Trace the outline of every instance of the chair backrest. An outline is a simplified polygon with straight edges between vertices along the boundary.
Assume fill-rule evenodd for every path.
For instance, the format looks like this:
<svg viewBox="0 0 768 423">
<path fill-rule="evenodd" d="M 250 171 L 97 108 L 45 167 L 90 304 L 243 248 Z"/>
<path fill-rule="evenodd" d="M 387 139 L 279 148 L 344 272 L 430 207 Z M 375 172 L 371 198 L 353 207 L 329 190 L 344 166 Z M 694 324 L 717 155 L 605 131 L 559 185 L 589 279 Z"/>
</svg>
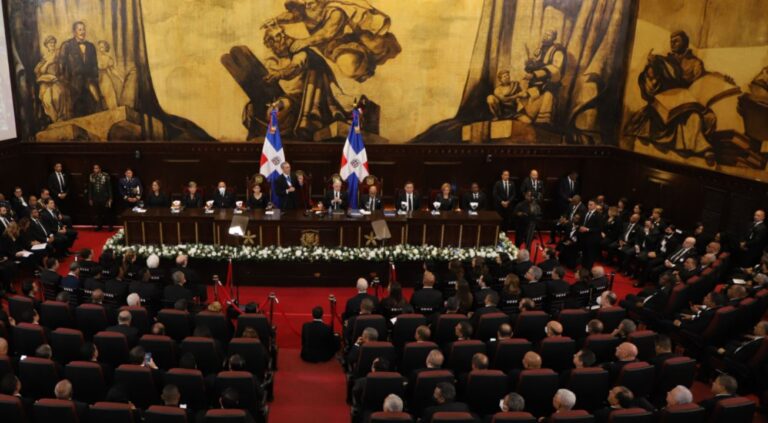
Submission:
<svg viewBox="0 0 768 423">
<path fill-rule="evenodd" d="M 213 337 L 225 344 L 229 342 L 232 337 L 232 330 L 225 316 L 221 313 L 204 310 L 196 314 L 194 319 L 195 327 L 201 326 L 205 326 L 209 328 Z"/>
<path fill-rule="evenodd" d="M 81 350 L 84 340 L 82 332 L 78 330 L 61 327 L 51 332 L 50 340 L 55 360 L 65 364 L 69 362 L 80 358 Z"/>
<path fill-rule="evenodd" d="M 259 409 L 261 405 L 261 398 L 258 397 L 257 390 L 253 377 L 249 372 L 241 371 L 223 371 L 217 374 L 215 385 L 217 392 L 221 392 L 225 389 L 231 387 L 237 390 L 240 395 L 240 403 L 242 407 L 247 407 L 253 412 Z"/>
<path fill-rule="evenodd" d="M 539 353 L 542 359 L 542 366 L 546 368 L 550 368 L 558 372 L 573 367 L 573 356 L 576 350 L 576 342 L 570 338 L 562 336 L 545 337 L 541 342 L 539 348 Z"/>
<path fill-rule="evenodd" d="M 653 413 L 642 408 L 636 408 L 619 409 L 612 411 L 609 416 L 608 423 L 651 423 L 655 421 Z"/>
<path fill-rule="evenodd" d="M 493 415 L 490 423 L 506 423 L 510 422 L 521 423 L 534 423 L 538 421 L 534 416 L 527 412 L 520 411 L 518 412 L 499 412 Z"/>
<path fill-rule="evenodd" d="M 89 420 L 93 422 L 126 423 L 139 423 L 139 419 L 134 413 L 131 404 L 110 402 L 97 402 L 89 407 Z"/>
<path fill-rule="evenodd" d="M 187 404 L 188 407 L 196 410 L 205 408 L 207 406 L 206 385 L 202 372 L 195 369 L 172 368 L 164 375 L 164 382 L 167 384 L 172 384 L 178 387 L 181 396 L 180 403 Z"/>
<path fill-rule="evenodd" d="M 34 357 L 28 357 L 23 360 L 20 360 L 18 364 L 19 372 L 18 376 L 22 384 L 22 396 L 30 398 L 37 399 L 51 396 L 56 383 L 59 381 L 59 375 L 55 364 L 52 360 Z"/>
<path fill-rule="evenodd" d="M 246 423 L 246 415 L 245 411 L 237 409 L 211 409 L 206 412 L 204 419 L 204 423 Z"/>
<path fill-rule="evenodd" d="M 106 329 L 108 325 L 106 310 L 101 304 L 80 304 L 75 310 L 76 321 L 78 328 L 82 330 L 86 338 L 90 339 L 97 333 Z"/>
<path fill-rule="evenodd" d="M 409 375 L 416 369 L 424 368 L 427 357 L 432 350 L 439 349 L 438 345 L 436 343 L 429 341 L 425 341 L 423 342 L 410 342 L 404 345 L 399 367 L 400 372 L 405 375 Z"/>
<path fill-rule="evenodd" d="M 564 383 L 564 387 L 572 391 L 576 396 L 576 403 L 574 408 L 587 410 L 591 412 L 601 407 L 607 397 L 611 384 L 610 375 L 608 371 L 600 367 L 572 369 L 570 375 Z"/>
<path fill-rule="evenodd" d="M 79 423 L 78 417 L 74 403 L 72 401 L 46 398 L 38 400 L 34 404 L 33 409 L 34 421 L 39 422 L 76 423 Z"/>
<path fill-rule="evenodd" d="M 126 336 L 124 334 L 116 332 L 102 331 L 94 335 L 93 340 L 99 352 L 99 359 L 104 362 L 116 367 L 126 362 L 128 357 L 128 344 Z"/>
<path fill-rule="evenodd" d="M 376 329 L 381 339 L 385 339 L 388 332 L 387 320 L 383 317 L 384 316 L 371 314 L 373 315 L 359 315 L 354 318 L 354 326 L 352 332 L 352 340 L 354 341 L 360 337 L 365 329 L 371 327 Z"/>
<path fill-rule="evenodd" d="M 646 362 L 641 361 L 628 364 L 623 366 L 614 384 L 624 386 L 631 390 L 635 397 L 647 397 L 652 393 L 654 384 L 655 372 L 655 367 Z"/>
<path fill-rule="evenodd" d="M 477 421 L 471 413 L 467 412 L 438 412 L 432 415 L 432 423 L 476 423 Z"/>
<path fill-rule="evenodd" d="M 462 314 L 441 314 L 437 319 L 433 336 L 433 340 L 440 345 L 445 345 L 455 340 L 456 339 L 455 332 L 455 328 L 457 324 L 463 321 L 468 321 L 467 316 Z"/>
<path fill-rule="evenodd" d="M 663 314 L 666 316 L 670 316 L 685 307 L 689 303 L 690 295 L 691 285 L 685 284 L 679 284 L 673 288 L 671 293 L 664 308 Z"/>
<path fill-rule="evenodd" d="M 493 354 L 493 359 L 491 364 L 491 368 L 508 372 L 513 369 L 518 369 L 522 368 L 522 360 L 525 354 L 533 348 L 532 343 L 526 339 L 519 338 L 501 339 L 496 345 L 496 350 Z"/>
<path fill-rule="evenodd" d="M 26 412 L 20 398 L 13 396 L 2 394 L 0 394 L 0 414 L 2 417 L 4 422 L 13 423 L 27 423 L 27 417 Z"/>
<path fill-rule="evenodd" d="M 191 324 L 189 312 L 183 310 L 167 309 L 163 309 L 158 312 L 157 319 L 159 322 L 164 324 L 166 329 L 166 334 L 178 342 L 191 335 Z"/>
<path fill-rule="evenodd" d="M 558 317 L 558 320 L 561 324 L 563 328 L 563 336 L 567 336 L 575 339 L 579 339 L 585 337 L 585 328 L 592 317 L 592 315 L 589 311 L 582 309 L 566 309 L 561 311 Z"/>
<path fill-rule="evenodd" d="M 620 339 L 609 334 L 594 334 L 586 337 L 582 348 L 587 348 L 594 352 L 598 364 L 609 361 L 615 356 L 615 348 L 619 345 L 621 341 Z"/>
<path fill-rule="evenodd" d="M 656 384 L 658 392 L 665 393 L 678 385 L 682 385 L 690 388 L 694 381 L 696 370 L 696 361 L 688 357 L 673 357 L 663 361 Z"/>
<path fill-rule="evenodd" d="M 746 422 L 752 421 L 756 405 L 754 402 L 747 398 L 743 397 L 732 397 L 717 402 L 711 417 L 709 421 L 713 423 Z"/>
<path fill-rule="evenodd" d="M 18 322 L 23 322 L 24 320 L 23 315 L 24 317 L 25 312 L 34 310 L 34 303 L 32 299 L 28 297 L 19 295 L 10 295 L 8 299 L 9 314 Z"/>
<path fill-rule="evenodd" d="M 146 352 L 152 353 L 152 359 L 159 368 L 166 370 L 176 366 L 177 362 L 177 350 L 175 341 L 166 335 L 143 335 L 140 339 L 138 344 L 144 348 Z"/>
<path fill-rule="evenodd" d="M 153 405 L 148 408 L 144 413 L 145 421 L 147 423 L 187 423 L 187 416 L 186 411 L 178 407 L 174 407 Z"/>
<path fill-rule="evenodd" d="M 747 366 L 751 369 L 756 370 L 765 363 L 768 358 L 768 337 L 764 337 L 758 349 L 747 362 Z"/>
<path fill-rule="evenodd" d="M 664 407 L 661 411 L 660 423 L 677 423 L 700 422 L 704 422 L 706 410 L 695 403 L 690 403 L 686 404 L 682 404 Z"/>
<path fill-rule="evenodd" d="M 140 408 L 146 408 L 151 405 L 159 403 L 159 398 L 158 389 L 155 385 L 155 381 L 151 369 L 140 365 L 125 364 L 120 366 L 115 370 L 114 377 L 115 383 L 122 384 L 129 397 L 130 401 Z"/>
<path fill-rule="evenodd" d="M 551 410 L 552 399 L 559 386 L 559 375 L 551 369 L 537 369 L 533 370 L 525 370 L 521 372 L 517 382 L 516 391 L 525 398 L 526 410 L 538 417 L 548 415 Z"/>
<path fill-rule="evenodd" d="M 89 403 L 94 403 L 104 399 L 107 388 L 106 384 L 107 376 L 103 374 L 103 370 L 99 363 L 82 361 L 73 361 L 65 366 L 65 373 L 66 377 L 71 383 L 73 387 L 73 398 L 78 401 Z"/>
<path fill-rule="evenodd" d="M 195 356 L 198 368 L 205 374 L 212 374 L 221 370 L 222 362 L 222 358 L 217 351 L 214 340 L 210 338 L 190 336 L 185 338 L 181 343 L 181 354 L 190 353 Z"/>
<path fill-rule="evenodd" d="M 465 340 L 453 342 L 451 345 L 445 367 L 451 369 L 457 374 L 466 373 L 471 369 L 471 361 L 473 356 L 478 353 L 486 354 L 486 344 L 479 340 Z"/>
<path fill-rule="evenodd" d="M 370 423 L 390 423 L 409 422 L 413 422 L 413 418 L 410 414 L 403 412 L 376 412 L 371 415 L 369 419 Z"/>
<path fill-rule="evenodd" d="M 40 306 L 40 324 L 51 329 L 55 329 L 60 327 L 75 328 L 75 322 L 70 310 L 69 303 L 54 301 L 45 301 Z"/>
<path fill-rule="evenodd" d="M 374 360 L 380 357 L 386 358 L 390 363 L 395 361 L 395 352 L 394 347 L 390 342 L 377 341 L 373 342 L 367 342 L 360 347 L 359 352 L 358 359 L 353 372 L 356 377 L 365 377 L 369 371 Z"/>
<path fill-rule="evenodd" d="M 399 314 L 392 329 L 392 341 L 396 348 L 402 349 L 404 345 L 414 339 L 415 332 L 417 327 L 426 324 L 426 317 L 420 314 Z"/>
<path fill-rule="evenodd" d="M 242 336 L 243 329 L 249 326 L 254 328 L 259 335 L 260 341 L 266 346 L 272 345 L 273 331 L 272 325 L 264 314 L 254 313 L 245 313 L 238 316 L 235 336 L 238 337 Z"/>
<path fill-rule="evenodd" d="M 508 380 L 506 375 L 500 370 L 474 370 L 468 373 L 465 397 L 467 403 L 472 410 L 481 415 L 486 415 L 491 414 L 498 410 L 499 402 L 508 392 Z"/>
<path fill-rule="evenodd" d="M 533 310 L 535 311 L 524 311 L 520 313 L 516 321 L 515 326 L 514 333 L 516 337 L 524 338 L 535 343 L 541 340 L 545 335 L 544 328 L 550 319 L 549 315 L 543 311 Z"/>
<path fill-rule="evenodd" d="M 565 411 L 554 414 L 550 417 L 550 422 L 557 422 L 580 423 L 590 423 L 595 421 L 595 417 L 584 410 L 568 410 L 570 411 Z"/>
<path fill-rule="evenodd" d="M 610 332 L 617 328 L 622 320 L 626 317 L 626 309 L 618 306 L 613 306 L 609 307 L 601 308 L 597 311 L 595 318 L 599 319 L 604 325 L 604 332 Z"/>
<path fill-rule="evenodd" d="M 411 393 L 411 399 L 409 403 L 410 410 L 416 415 L 420 415 L 424 407 L 429 406 L 432 402 L 435 388 L 440 382 L 454 383 L 455 377 L 451 371 L 447 370 L 427 370 L 418 373 L 414 382 L 414 386 L 410 387 Z"/>
<path fill-rule="evenodd" d="M 35 350 L 41 345 L 47 343 L 47 339 L 44 330 L 42 326 L 30 323 L 18 323 L 13 329 L 13 338 L 14 348 L 18 354 L 31 356 L 35 354 Z"/>
<path fill-rule="evenodd" d="M 241 356 L 245 359 L 245 369 L 263 380 L 268 366 L 269 357 L 268 352 L 259 340 L 251 338 L 232 338 L 229 343 L 228 350 L 229 355 L 237 354 Z"/>
<path fill-rule="evenodd" d="M 151 324 L 152 320 L 146 308 L 141 306 L 124 306 L 120 308 L 120 311 L 126 310 L 129 311 L 132 317 L 131 320 L 131 325 L 139 330 L 139 335 L 150 333 L 151 329 Z"/>
<path fill-rule="evenodd" d="M 399 373 L 393 372 L 376 372 L 370 373 L 366 377 L 366 383 L 365 388 L 362 394 L 362 409 L 368 411 L 372 411 L 380 409 L 386 397 L 392 393 L 404 399 L 404 387 L 405 379 Z"/>
<path fill-rule="evenodd" d="M 638 360 L 645 361 L 651 360 L 656 355 L 655 350 L 655 344 L 657 336 L 657 333 L 651 330 L 639 330 L 629 334 L 628 341 L 635 345 L 638 350 Z"/>
<path fill-rule="evenodd" d="M 739 316 L 738 311 L 734 306 L 726 306 L 717 310 L 711 321 L 707 327 L 701 334 L 701 338 L 704 343 L 718 345 L 726 340 L 731 334 L 731 332 Z"/>
<path fill-rule="evenodd" d="M 478 323 L 478 327 L 474 337 L 484 342 L 486 342 L 497 336 L 499 326 L 510 321 L 509 317 L 507 314 L 499 312 L 500 313 L 488 313 L 481 316 Z"/>
</svg>

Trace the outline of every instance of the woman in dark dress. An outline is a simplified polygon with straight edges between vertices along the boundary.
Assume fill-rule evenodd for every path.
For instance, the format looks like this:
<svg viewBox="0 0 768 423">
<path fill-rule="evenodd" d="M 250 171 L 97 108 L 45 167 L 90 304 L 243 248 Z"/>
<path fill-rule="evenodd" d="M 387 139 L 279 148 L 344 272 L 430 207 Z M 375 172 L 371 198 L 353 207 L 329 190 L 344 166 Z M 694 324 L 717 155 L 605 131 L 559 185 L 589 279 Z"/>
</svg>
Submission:
<svg viewBox="0 0 768 423">
<path fill-rule="evenodd" d="M 170 202 L 168 198 L 165 194 L 160 191 L 161 188 L 159 180 L 153 180 L 151 186 L 151 191 L 147 196 L 145 202 L 146 207 L 170 207 Z"/>
<path fill-rule="evenodd" d="M 473 310 L 474 304 L 474 297 L 471 291 L 469 283 L 465 280 L 458 280 L 456 286 L 456 292 L 454 297 L 456 297 L 459 303 L 459 313 L 466 314 Z"/>
<path fill-rule="evenodd" d="M 297 182 L 296 187 L 296 210 L 307 210 L 313 208 L 313 203 L 310 197 L 310 190 L 309 183 L 303 171 L 299 170 L 295 174 Z"/>
<path fill-rule="evenodd" d="M 498 307 L 504 312 L 508 314 L 519 314 L 519 304 L 521 293 L 519 277 L 514 273 L 510 273 L 505 277 L 501 294 L 501 299 Z"/>
<path fill-rule="evenodd" d="M 266 209 L 268 202 L 267 196 L 263 193 L 259 184 L 254 184 L 248 196 L 246 205 L 248 209 Z"/>
<path fill-rule="evenodd" d="M 25 239 L 22 233 L 20 223 L 10 222 L 4 233 L 0 238 L 0 256 L 5 257 L 9 260 L 14 261 L 19 261 L 22 267 L 29 270 L 33 270 L 42 264 L 43 254 L 34 253 L 24 258 L 23 250 L 30 251 L 31 246 Z M 28 228 L 29 220 L 23 217 L 22 222 L 23 220 Z"/>
<path fill-rule="evenodd" d="M 440 203 L 439 210 L 442 211 L 450 211 L 458 209 L 458 201 L 456 197 L 451 193 L 451 187 L 449 183 L 444 183 L 441 187 L 441 191 L 434 200 Z M 430 205 L 432 209 L 435 206 Z"/>
<path fill-rule="evenodd" d="M 608 251 L 615 247 L 618 242 L 618 238 L 621 236 L 622 226 L 622 221 L 617 208 L 618 207 L 612 206 L 608 208 L 607 214 L 607 218 L 604 224 L 602 232 L 601 247 L 602 251 Z"/>
<path fill-rule="evenodd" d="M 381 307 L 383 316 L 388 320 L 401 314 L 409 311 L 410 304 L 403 298 L 402 287 L 398 282 L 391 282 L 388 288 L 389 295 L 381 301 Z"/>
<path fill-rule="evenodd" d="M 193 181 L 190 181 L 187 188 L 187 192 L 183 196 L 181 201 L 184 208 L 201 208 L 203 204 L 202 194 L 198 190 L 197 184 Z"/>
</svg>

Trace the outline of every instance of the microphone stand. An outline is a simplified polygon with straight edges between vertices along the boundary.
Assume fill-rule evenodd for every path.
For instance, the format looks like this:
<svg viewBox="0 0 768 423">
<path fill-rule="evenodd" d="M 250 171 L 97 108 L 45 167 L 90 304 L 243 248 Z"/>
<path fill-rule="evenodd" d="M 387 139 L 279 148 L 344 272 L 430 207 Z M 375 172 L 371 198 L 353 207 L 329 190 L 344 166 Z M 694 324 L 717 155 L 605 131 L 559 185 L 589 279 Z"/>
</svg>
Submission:
<svg viewBox="0 0 768 423">
<path fill-rule="evenodd" d="M 269 317 L 270 325 L 274 325 L 274 312 L 275 304 L 280 302 L 279 301 L 274 292 L 270 292 L 269 297 L 268 295 L 269 305 Z"/>
<path fill-rule="evenodd" d="M 336 309 L 337 301 L 335 295 L 331 294 L 328 297 L 330 305 L 331 325 L 332 332 L 335 332 Z"/>
</svg>

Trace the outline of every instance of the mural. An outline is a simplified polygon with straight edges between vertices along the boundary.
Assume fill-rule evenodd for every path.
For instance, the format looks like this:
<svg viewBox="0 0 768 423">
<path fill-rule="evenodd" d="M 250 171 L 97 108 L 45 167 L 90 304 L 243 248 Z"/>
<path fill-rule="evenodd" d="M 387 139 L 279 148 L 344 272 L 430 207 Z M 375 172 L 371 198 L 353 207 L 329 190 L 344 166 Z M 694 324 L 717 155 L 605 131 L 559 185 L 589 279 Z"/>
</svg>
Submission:
<svg viewBox="0 0 768 423">
<path fill-rule="evenodd" d="M 745 0 L 737 2 L 718 0 L 668 2 L 664 0 L 640 1 L 634 45 L 626 84 L 621 146 L 645 154 L 752 178 L 765 178 L 768 158 L 768 28 L 761 19 L 744 19 L 745 16 L 768 16 L 768 3 L 760 0 Z"/>
</svg>

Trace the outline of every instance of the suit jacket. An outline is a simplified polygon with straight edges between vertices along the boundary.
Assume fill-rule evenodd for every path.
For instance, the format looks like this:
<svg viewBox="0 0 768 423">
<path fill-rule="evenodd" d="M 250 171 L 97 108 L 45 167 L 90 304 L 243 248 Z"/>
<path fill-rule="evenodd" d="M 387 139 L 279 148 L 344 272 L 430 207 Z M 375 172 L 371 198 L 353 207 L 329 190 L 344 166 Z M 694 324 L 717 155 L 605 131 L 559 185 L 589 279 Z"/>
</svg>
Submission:
<svg viewBox="0 0 768 423">
<path fill-rule="evenodd" d="M 488 206 L 488 202 L 487 197 L 484 192 L 480 191 L 479 190 L 477 199 L 474 198 L 474 193 L 470 192 L 464 193 L 461 203 L 461 208 L 464 210 L 472 210 L 470 203 L 473 202 L 478 202 L 477 210 L 485 210 Z"/>
<path fill-rule="evenodd" d="M 214 201 L 213 206 L 215 208 L 234 208 L 235 204 L 235 198 L 234 193 L 229 191 L 230 190 L 226 190 L 223 196 L 218 189 L 214 193 L 212 199 Z"/>
<path fill-rule="evenodd" d="M 724 347 L 726 351 L 725 356 L 735 361 L 741 363 L 745 363 L 755 354 L 762 344 L 764 340 L 762 337 L 752 339 L 735 341 L 730 342 Z"/>
<path fill-rule="evenodd" d="M 297 204 L 297 197 L 298 188 L 296 187 L 298 183 L 295 177 L 291 177 L 291 184 L 288 183 L 288 180 L 284 174 L 280 174 L 275 181 L 275 190 L 280 202 L 279 208 L 283 210 L 291 210 L 296 208 Z M 287 192 L 289 186 L 293 186 L 297 191 Z"/>
<path fill-rule="evenodd" d="M 57 198 L 59 194 L 65 193 L 65 194 L 69 192 L 69 187 L 70 179 L 68 174 L 62 172 L 63 187 L 61 187 L 56 172 L 54 172 L 49 175 L 47 182 L 47 187 L 49 190 L 52 198 L 54 198 L 57 202 L 61 199 Z"/>
<path fill-rule="evenodd" d="M 538 179 L 534 182 L 530 177 L 526 177 L 523 181 L 521 187 L 521 193 L 532 192 L 534 200 L 539 200 L 542 198 L 544 190 L 544 184 L 542 180 Z"/>
<path fill-rule="evenodd" d="M 7 215 L 2 217 L 6 220 L 0 219 L 0 236 L 5 231 L 7 227 L 13 220 L 9 215 Z"/>
<path fill-rule="evenodd" d="M 61 276 L 56 272 L 52 271 L 48 269 L 44 269 L 40 274 L 40 280 L 43 285 L 53 286 L 57 288 L 61 285 Z"/>
<path fill-rule="evenodd" d="M 566 208 L 563 206 L 567 205 L 570 200 L 570 198 L 577 194 L 579 190 L 578 184 L 578 180 L 573 182 L 573 189 L 571 189 L 568 175 L 560 180 L 558 188 L 558 202 L 561 206 L 561 209 Z"/>
<path fill-rule="evenodd" d="M 334 198 L 334 190 L 328 190 L 325 194 L 323 200 L 323 204 L 326 209 L 343 210 L 347 210 L 349 202 L 348 199 L 348 193 L 345 191 L 339 191 L 339 197 L 342 203 L 338 204 L 331 203 Z"/>
<path fill-rule="evenodd" d="M 43 209 L 45 210 L 40 211 L 40 220 L 43 224 L 46 229 L 49 233 L 56 233 L 61 227 L 57 211 L 55 211 L 53 216 L 47 209 Z"/>
<path fill-rule="evenodd" d="M 439 211 L 451 211 L 455 209 L 459 206 L 458 198 L 451 193 L 447 199 L 443 197 L 442 193 L 439 193 L 435 198 L 433 202 L 440 202 Z M 433 209 L 434 207 L 431 203 L 429 208 Z"/>
<path fill-rule="evenodd" d="M 361 197 L 360 204 L 359 202 L 358 206 L 367 210 L 371 210 L 371 203 L 374 207 L 374 210 L 381 210 L 382 206 L 381 199 L 379 196 L 371 197 L 367 194 L 366 194 Z"/>
<path fill-rule="evenodd" d="M 334 356 L 339 347 L 338 342 L 333 332 L 330 327 L 321 321 L 312 321 L 304 324 L 302 328 L 301 337 L 302 342 L 301 353 L 301 358 L 305 361 L 313 363 L 329 361 Z"/>
<path fill-rule="evenodd" d="M 503 181 L 499 180 L 494 185 L 493 191 L 493 195 L 494 203 L 497 208 L 501 208 L 501 201 L 508 201 L 513 202 L 516 196 L 515 185 L 512 180 L 508 180 L 508 193 L 504 188 Z M 507 207 L 511 210 L 511 204 Z"/>
<path fill-rule="evenodd" d="M 546 282 L 547 293 L 550 297 L 558 294 L 566 294 L 570 292 L 571 286 L 566 281 L 562 280 L 550 280 Z"/>
<path fill-rule="evenodd" d="M 402 210 L 402 203 L 407 201 L 407 194 L 402 190 L 398 195 L 395 205 L 396 209 Z M 413 197 L 412 201 L 413 205 L 413 210 L 412 211 L 421 209 L 421 199 L 419 194 L 416 190 L 412 193 Z"/>
<path fill-rule="evenodd" d="M 106 331 L 113 332 L 121 333 L 126 336 L 127 341 L 129 349 L 134 347 L 138 342 L 139 336 L 139 332 L 137 328 L 130 326 L 116 325 L 106 328 Z"/>
<path fill-rule="evenodd" d="M 637 360 L 627 361 L 617 361 L 619 360 L 607 363 L 606 362 L 603 366 L 609 373 L 611 381 L 615 381 L 618 376 L 625 365 L 637 362 Z"/>
<path fill-rule="evenodd" d="M 578 215 L 582 216 L 582 223 L 587 212 L 587 207 L 581 202 L 576 205 L 570 204 L 567 209 L 565 216 L 569 221 L 572 220 L 573 216 Z"/>
<path fill-rule="evenodd" d="M 681 329 L 683 329 L 695 333 L 702 333 L 706 329 L 710 322 L 714 317 L 716 313 L 718 308 L 710 308 L 699 313 L 698 316 L 694 316 L 692 320 L 681 320 Z"/>
<path fill-rule="evenodd" d="M 39 220 L 35 221 L 31 219 L 29 228 L 28 235 L 30 239 L 42 243 L 48 242 L 48 236 L 52 234 L 52 232 L 48 231 L 44 224 Z"/>
<path fill-rule="evenodd" d="M 523 298 L 532 298 L 530 299 L 546 296 L 547 292 L 547 284 L 540 281 L 532 283 L 521 283 L 521 293 Z"/>
<path fill-rule="evenodd" d="M 439 290 L 432 288 L 423 288 L 414 292 L 411 298 L 410 303 L 417 312 L 422 312 L 425 314 L 431 314 L 442 310 L 443 302 L 443 295 Z"/>
<path fill-rule="evenodd" d="M 683 264 L 687 258 L 692 257 L 696 255 L 696 248 L 690 248 L 686 250 L 683 246 L 667 254 L 667 259 L 671 261 L 674 266 L 681 269 Z"/>
<path fill-rule="evenodd" d="M 768 227 L 764 221 L 756 225 L 753 224 L 746 236 L 744 240 L 746 247 L 745 261 L 744 264 L 752 264 L 757 261 L 758 261 L 768 243 Z"/>
<path fill-rule="evenodd" d="M 421 422 L 431 422 L 434 414 L 438 412 L 470 412 L 469 407 L 465 403 L 459 402 L 450 402 L 425 408 L 423 412 L 422 418 Z"/>
<path fill-rule="evenodd" d="M 618 239 L 625 242 L 628 245 L 634 246 L 637 242 L 639 233 L 642 228 L 642 224 L 638 222 L 634 224 L 627 222 L 622 225 L 621 230 L 618 235 Z"/>
<path fill-rule="evenodd" d="M 201 208 L 203 204 L 203 200 L 201 194 L 197 191 L 193 197 L 189 193 L 185 193 L 181 200 L 181 203 L 184 208 Z"/>
<path fill-rule="evenodd" d="M 353 297 L 348 300 L 345 305 L 345 310 L 342 317 L 345 320 L 351 317 L 359 314 L 361 304 L 364 299 L 368 298 L 372 300 L 374 304 L 374 311 L 378 306 L 379 301 L 377 297 L 370 295 L 366 293 L 358 293 Z"/>
<path fill-rule="evenodd" d="M 587 219 L 590 211 L 586 211 L 583 217 L 583 222 L 582 226 L 587 228 L 589 232 L 580 233 L 580 238 L 584 244 L 588 244 L 599 243 L 603 225 L 603 220 L 601 215 L 596 211 Z"/>
<path fill-rule="evenodd" d="M 28 203 L 25 199 L 26 207 L 18 197 L 12 196 L 10 200 L 11 208 L 15 214 L 17 220 L 23 217 L 28 217 L 29 215 Z"/>
<path fill-rule="evenodd" d="M 59 56 L 59 63 L 61 67 L 61 77 L 76 90 L 76 94 L 80 94 L 87 90 L 87 84 L 98 84 L 99 75 L 96 49 L 93 43 L 87 41 L 83 41 L 85 48 L 85 54 L 82 53 L 76 39 L 72 38 L 65 41 L 61 44 Z"/>
<path fill-rule="evenodd" d="M 730 394 L 721 394 L 705 400 L 699 401 L 700 406 L 705 409 L 705 413 L 708 418 L 713 412 L 717 404 L 721 401 L 729 398 L 733 398 L 734 396 Z"/>
<path fill-rule="evenodd" d="M 114 295 L 115 301 L 119 304 L 124 304 L 128 294 L 129 286 L 130 281 L 123 279 L 123 280 L 115 278 L 107 281 L 105 284 L 104 292 L 110 294 Z"/>
<path fill-rule="evenodd" d="M 190 304 L 193 300 L 193 296 L 192 292 L 183 286 L 177 285 L 167 285 L 163 291 L 163 301 L 169 303 L 174 303 L 181 299 L 185 299 Z"/>
</svg>

